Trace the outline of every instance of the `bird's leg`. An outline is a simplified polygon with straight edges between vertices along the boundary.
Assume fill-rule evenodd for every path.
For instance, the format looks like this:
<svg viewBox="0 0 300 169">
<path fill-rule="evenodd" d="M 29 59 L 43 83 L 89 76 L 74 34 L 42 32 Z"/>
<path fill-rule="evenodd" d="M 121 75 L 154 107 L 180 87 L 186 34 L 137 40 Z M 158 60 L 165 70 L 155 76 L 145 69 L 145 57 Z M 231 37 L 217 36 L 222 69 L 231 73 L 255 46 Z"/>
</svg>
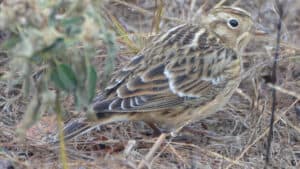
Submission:
<svg viewBox="0 0 300 169">
<path fill-rule="evenodd" d="M 153 137 L 157 137 L 161 135 L 162 133 L 162 132 L 154 123 L 150 122 L 145 122 L 153 131 L 152 135 Z"/>
</svg>

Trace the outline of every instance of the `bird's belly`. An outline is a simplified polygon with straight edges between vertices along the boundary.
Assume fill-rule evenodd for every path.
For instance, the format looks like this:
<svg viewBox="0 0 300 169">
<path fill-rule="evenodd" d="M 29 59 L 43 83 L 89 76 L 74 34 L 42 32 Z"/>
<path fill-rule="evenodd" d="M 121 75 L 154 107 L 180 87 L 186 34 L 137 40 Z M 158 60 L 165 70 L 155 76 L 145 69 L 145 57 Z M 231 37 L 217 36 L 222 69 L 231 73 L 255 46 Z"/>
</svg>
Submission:
<svg viewBox="0 0 300 169">
<path fill-rule="evenodd" d="M 215 96 L 213 100 L 203 102 L 187 102 L 186 106 L 177 107 L 168 110 L 153 112 L 145 112 L 137 113 L 135 117 L 130 119 L 136 120 L 140 120 L 152 123 L 156 123 L 161 127 L 173 130 L 199 120 L 207 117 L 221 109 L 228 101 L 239 84 L 238 78 L 234 83 L 232 83 L 230 87 L 226 87 L 223 92 L 221 92 Z"/>
</svg>

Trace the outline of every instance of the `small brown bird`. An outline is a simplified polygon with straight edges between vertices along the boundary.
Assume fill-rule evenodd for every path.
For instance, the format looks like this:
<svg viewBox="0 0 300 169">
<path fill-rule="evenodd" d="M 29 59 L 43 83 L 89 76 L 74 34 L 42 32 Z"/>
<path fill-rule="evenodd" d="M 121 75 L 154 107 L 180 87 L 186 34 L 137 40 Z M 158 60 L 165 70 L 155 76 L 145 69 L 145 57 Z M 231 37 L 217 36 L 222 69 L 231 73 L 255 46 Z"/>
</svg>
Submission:
<svg viewBox="0 0 300 169">
<path fill-rule="evenodd" d="M 98 120 L 97 124 L 106 124 L 111 122 L 132 120 L 137 121 L 144 121 L 152 126 L 152 124 L 158 124 L 169 128 L 173 131 L 184 126 L 189 123 L 202 119 L 214 113 L 224 106 L 240 83 L 241 78 L 242 62 L 240 53 L 247 44 L 255 31 L 253 21 L 249 13 L 242 9 L 235 7 L 228 7 L 224 6 L 213 9 L 206 15 L 202 17 L 200 24 L 185 24 L 177 26 L 164 33 L 155 36 L 146 47 L 142 50 L 122 69 L 113 78 L 109 85 L 94 101 L 93 106 L 95 118 Z M 74 124 L 68 125 L 66 129 L 66 137 L 73 137 L 92 127 L 90 123 L 84 120 Z"/>
</svg>

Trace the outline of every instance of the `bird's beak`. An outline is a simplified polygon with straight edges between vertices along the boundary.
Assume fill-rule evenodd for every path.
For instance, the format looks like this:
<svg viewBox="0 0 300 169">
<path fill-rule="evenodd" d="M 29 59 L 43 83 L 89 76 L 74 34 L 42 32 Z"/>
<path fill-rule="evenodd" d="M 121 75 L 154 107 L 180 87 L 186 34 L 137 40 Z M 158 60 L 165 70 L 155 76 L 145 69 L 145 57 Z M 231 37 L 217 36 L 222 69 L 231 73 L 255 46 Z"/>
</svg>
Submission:
<svg viewBox="0 0 300 169">
<path fill-rule="evenodd" d="M 253 34 L 255 37 L 259 37 L 260 39 L 260 37 L 264 38 L 269 36 L 270 34 L 262 25 L 258 25 L 258 24 L 254 26 L 253 30 Z"/>
<path fill-rule="evenodd" d="M 257 28 L 254 32 L 254 35 L 257 36 L 262 37 L 270 35 L 269 34 L 269 33 L 263 30 L 258 30 Z"/>
</svg>

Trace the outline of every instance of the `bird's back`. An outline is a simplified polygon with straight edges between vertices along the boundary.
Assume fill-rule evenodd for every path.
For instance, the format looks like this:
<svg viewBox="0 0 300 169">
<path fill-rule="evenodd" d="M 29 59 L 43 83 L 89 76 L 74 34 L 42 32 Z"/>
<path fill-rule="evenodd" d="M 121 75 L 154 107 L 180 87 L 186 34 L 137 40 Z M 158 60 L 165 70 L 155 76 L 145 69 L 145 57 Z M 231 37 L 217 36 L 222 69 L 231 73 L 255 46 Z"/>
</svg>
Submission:
<svg viewBox="0 0 300 169">
<path fill-rule="evenodd" d="M 173 112 L 190 107 L 204 105 L 222 93 L 224 89 L 229 88 L 227 82 L 235 78 L 239 79 L 240 69 L 240 62 L 238 56 L 234 50 L 223 45 L 221 39 L 210 32 L 205 28 L 198 25 L 194 25 L 185 24 L 176 27 L 165 33 L 160 34 L 153 38 L 149 44 L 139 53 L 114 77 L 105 91 L 101 93 L 101 97 L 96 98 L 94 102 L 94 109 L 99 120 L 104 117 L 125 114 L 127 113 L 129 120 L 141 120 L 150 119 L 153 115 L 155 120 L 155 116 L 162 112 Z M 236 80 L 237 84 L 240 81 Z"/>
</svg>

